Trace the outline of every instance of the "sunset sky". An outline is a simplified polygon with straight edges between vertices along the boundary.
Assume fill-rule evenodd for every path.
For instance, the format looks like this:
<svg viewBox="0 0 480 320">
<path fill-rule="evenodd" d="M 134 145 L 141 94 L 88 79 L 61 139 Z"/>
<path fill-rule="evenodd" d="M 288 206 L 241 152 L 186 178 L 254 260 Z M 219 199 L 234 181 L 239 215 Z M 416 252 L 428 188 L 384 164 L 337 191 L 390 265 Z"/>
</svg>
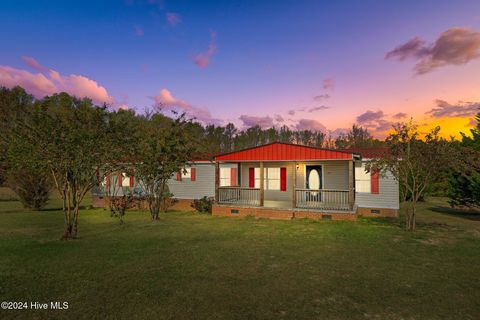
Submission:
<svg viewBox="0 0 480 320">
<path fill-rule="evenodd" d="M 80 97 L 89 96 L 97 103 L 107 102 L 114 108 L 131 108 L 141 112 L 146 108 L 161 104 L 163 113 L 169 115 L 171 109 L 183 110 L 203 123 L 225 124 L 231 121 L 241 128 L 258 124 L 263 127 L 287 125 L 295 129 L 321 130 L 336 135 L 355 123 L 365 126 L 377 137 L 383 137 L 393 123 L 413 118 L 424 130 L 438 123 L 446 136 L 468 131 L 480 106 L 480 1 L 201 1 L 166 1 L 152 0 L 134 1 L 18 1 L 0 1 L 0 85 L 11 87 L 19 84 L 37 97 L 64 91 Z"/>
</svg>

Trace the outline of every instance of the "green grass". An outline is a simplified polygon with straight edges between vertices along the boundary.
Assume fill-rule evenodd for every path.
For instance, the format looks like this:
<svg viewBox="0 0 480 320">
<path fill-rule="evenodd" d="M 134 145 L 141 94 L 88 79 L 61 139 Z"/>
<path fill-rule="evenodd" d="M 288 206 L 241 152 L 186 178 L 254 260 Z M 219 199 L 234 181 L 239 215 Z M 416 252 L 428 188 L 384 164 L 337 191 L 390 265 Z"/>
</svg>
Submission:
<svg viewBox="0 0 480 320">
<path fill-rule="evenodd" d="M 480 312 L 480 221 L 447 209 L 444 200 L 436 199 L 421 205 L 418 231 L 412 234 L 403 231 L 403 220 L 364 219 L 354 222 L 315 221 L 307 220 L 285 221 L 221 218 L 192 213 L 172 212 L 163 215 L 159 222 L 151 222 L 146 212 L 129 212 L 126 217 L 126 224 L 122 226 L 104 210 L 85 210 L 81 212 L 79 229 L 81 238 L 73 241 L 58 241 L 62 231 L 62 216 L 56 200 L 44 212 L 25 212 L 17 201 L 0 201 L 0 301 L 68 301 L 69 309 L 65 311 L 0 311 L 0 318 L 129 319 L 360 319 L 478 319 Z"/>
</svg>

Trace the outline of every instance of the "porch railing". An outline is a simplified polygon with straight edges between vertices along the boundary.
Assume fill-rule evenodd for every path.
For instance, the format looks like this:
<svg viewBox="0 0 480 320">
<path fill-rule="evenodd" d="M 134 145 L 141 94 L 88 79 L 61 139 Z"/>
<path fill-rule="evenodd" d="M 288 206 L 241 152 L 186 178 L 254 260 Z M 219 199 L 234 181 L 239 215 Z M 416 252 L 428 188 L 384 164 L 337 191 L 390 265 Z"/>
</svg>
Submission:
<svg viewBox="0 0 480 320">
<path fill-rule="evenodd" d="M 218 193 L 219 197 L 218 202 L 222 204 L 236 204 L 254 206 L 260 206 L 260 188 L 236 187 L 218 187 Z"/>
<path fill-rule="evenodd" d="M 295 192 L 296 192 L 296 208 L 311 209 L 336 210 L 350 210 L 349 199 L 349 190 L 321 189 L 301 189 L 297 188 Z"/>
</svg>

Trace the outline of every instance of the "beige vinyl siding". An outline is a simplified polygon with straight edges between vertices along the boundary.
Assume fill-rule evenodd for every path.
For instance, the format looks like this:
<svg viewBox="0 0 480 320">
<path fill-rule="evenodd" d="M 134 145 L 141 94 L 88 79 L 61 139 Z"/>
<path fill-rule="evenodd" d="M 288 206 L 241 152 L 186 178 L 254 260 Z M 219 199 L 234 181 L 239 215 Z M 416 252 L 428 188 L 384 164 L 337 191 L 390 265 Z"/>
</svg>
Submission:
<svg viewBox="0 0 480 320">
<path fill-rule="evenodd" d="M 278 168 L 285 167 L 287 171 L 286 175 L 287 179 L 287 186 L 286 191 L 274 190 L 264 190 L 265 200 L 283 201 L 287 201 L 292 199 L 293 168 L 293 163 L 289 162 L 265 162 L 264 165 L 265 168 Z M 251 167 L 255 168 L 255 167 L 259 168 L 260 164 L 258 162 L 248 163 L 250 162 L 245 162 L 240 164 L 241 168 L 241 187 L 249 187 L 249 168 Z"/>
<path fill-rule="evenodd" d="M 398 183 L 390 172 L 385 175 L 379 175 L 379 194 L 373 194 L 369 192 L 356 192 L 356 199 L 355 201 L 358 207 L 373 208 L 382 208 L 399 209 L 399 187 Z M 360 166 L 365 169 L 365 164 L 367 160 L 359 162 L 358 160 L 356 163 L 356 167 Z"/>
<path fill-rule="evenodd" d="M 306 186 L 305 180 L 306 168 L 307 165 L 322 165 L 322 188 L 325 189 L 348 190 L 348 161 L 342 160 L 334 160 L 330 161 L 308 162 L 299 162 L 298 164 L 299 168 L 297 172 L 297 188 L 305 188 Z"/>
<path fill-rule="evenodd" d="M 215 197 L 215 167 L 214 163 L 197 163 L 191 166 L 196 169 L 196 180 L 192 182 L 190 178 L 183 178 L 181 182 L 176 180 L 176 174 L 168 181 L 168 185 L 171 193 L 172 193 L 174 198 L 181 199 L 198 199 L 205 196 L 210 197 Z"/>
<path fill-rule="evenodd" d="M 297 162 L 298 169 L 297 172 L 297 188 L 305 188 L 305 171 L 306 165 L 322 165 L 323 187 L 325 189 L 331 189 L 348 190 L 348 161 L 339 160 L 331 161 L 307 162 Z M 286 167 L 287 171 L 287 186 L 286 191 L 272 190 L 265 190 L 265 200 L 284 201 L 292 200 L 292 190 L 294 166 L 294 162 L 264 162 L 264 168 L 275 167 Z M 249 187 L 249 167 L 259 167 L 259 162 L 245 162 L 241 164 L 241 187 Z"/>
</svg>

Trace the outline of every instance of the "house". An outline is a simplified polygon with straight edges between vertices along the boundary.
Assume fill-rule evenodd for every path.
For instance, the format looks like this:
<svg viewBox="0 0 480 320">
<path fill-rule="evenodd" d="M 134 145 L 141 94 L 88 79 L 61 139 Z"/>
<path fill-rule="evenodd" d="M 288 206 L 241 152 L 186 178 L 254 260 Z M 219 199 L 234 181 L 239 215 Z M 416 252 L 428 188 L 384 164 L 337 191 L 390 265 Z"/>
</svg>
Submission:
<svg viewBox="0 0 480 320">
<path fill-rule="evenodd" d="M 192 210 L 191 204 L 194 199 L 199 199 L 205 196 L 214 198 L 215 194 L 215 166 L 213 161 L 207 160 L 195 160 L 183 170 L 174 174 L 168 182 L 168 187 L 174 198 L 176 200 L 173 209 L 182 210 Z M 106 177 L 102 184 L 110 190 L 110 196 L 123 196 L 124 186 L 139 193 L 142 191 L 141 185 L 135 176 L 130 176 L 125 173 L 117 173 Z M 105 195 L 101 188 L 94 188 L 92 191 L 92 205 L 95 207 L 105 207 Z"/>
<path fill-rule="evenodd" d="M 370 216 L 397 216 L 399 207 L 399 189 L 398 184 L 391 174 L 380 175 L 375 171 L 367 173 L 364 166 L 368 160 L 385 155 L 386 148 L 366 149 L 331 150 L 285 143 L 272 143 L 265 145 L 219 155 L 212 161 L 195 161 L 183 170 L 173 175 L 168 184 L 170 191 L 177 200 L 176 209 L 190 209 L 191 201 L 205 196 L 216 198 L 211 213 L 216 216 L 229 216 L 240 217 L 249 215 L 259 217 L 285 219 L 309 217 L 311 218 L 341 220 L 355 220 L 357 215 Z M 110 176 L 106 184 L 139 188 L 138 181 L 123 174 Z M 94 206 L 103 206 L 102 193 L 94 193 Z"/>
<path fill-rule="evenodd" d="M 391 174 L 381 175 L 374 171 L 366 173 L 365 165 L 368 160 L 381 155 L 385 150 L 333 150 L 283 143 L 274 143 L 225 154 L 215 157 L 216 173 L 216 201 L 211 214 L 218 216 L 245 216 L 250 215 L 259 217 L 285 219 L 311 217 L 320 219 L 355 220 L 358 214 L 369 216 L 397 216 L 399 207 L 399 189 L 398 184 Z"/>
</svg>

